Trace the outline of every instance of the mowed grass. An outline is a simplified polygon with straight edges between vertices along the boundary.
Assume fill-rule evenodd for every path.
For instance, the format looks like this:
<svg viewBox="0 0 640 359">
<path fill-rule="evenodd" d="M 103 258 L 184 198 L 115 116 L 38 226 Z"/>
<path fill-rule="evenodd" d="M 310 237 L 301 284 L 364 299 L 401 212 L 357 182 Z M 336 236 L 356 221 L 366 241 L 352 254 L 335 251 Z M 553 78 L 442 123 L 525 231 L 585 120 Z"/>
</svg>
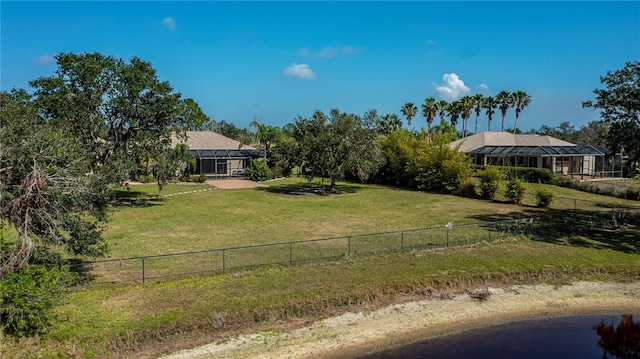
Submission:
<svg viewBox="0 0 640 359">
<path fill-rule="evenodd" d="M 437 296 L 446 293 L 454 294 L 478 287 L 536 283 L 564 284 L 574 280 L 613 280 L 628 281 L 640 275 L 640 256 L 612 250 L 599 250 L 527 240 L 513 240 L 439 250 L 394 253 L 352 261 L 334 261 L 294 266 L 272 266 L 237 273 L 139 285 L 96 289 L 80 288 L 69 296 L 67 303 L 58 309 L 63 321 L 43 340 L 25 339 L 18 342 L 7 341 L 4 350 L 8 358 L 52 357 L 79 358 L 101 357 L 150 358 L 165 352 L 204 343 L 211 340 L 239 333 L 286 327 L 288 322 L 304 323 L 350 310 L 370 310 L 396 301 L 424 298 L 424 290 L 429 289 Z"/>
<path fill-rule="evenodd" d="M 96 357 L 151 358 L 163 353 L 242 333 L 299 325 L 347 311 L 371 310 L 393 302 L 424 298 L 424 289 L 431 289 L 436 296 L 445 293 L 453 294 L 486 285 L 499 286 L 534 283 L 564 284 L 576 280 L 635 281 L 640 277 L 640 231 L 635 225 L 617 229 L 597 228 L 574 235 L 560 229 L 555 237 L 531 239 L 519 238 L 437 250 L 418 250 L 304 264 L 272 266 L 233 271 L 225 274 L 155 282 L 139 285 L 94 286 L 90 283 L 77 287 L 58 310 L 61 322 L 42 338 L 25 338 L 15 341 L 0 337 L 1 358 L 91 358 Z M 207 249 L 331 237 L 455 224 L 538 215 L 567 216 L 577 211 L 583 215 L 595 211 L 606 211 L 610 203 L 628 206 L 639 203 L 553 187 L 558 196 L 591 200 L 583 203 L 572 200 L 557 201 L 550 209 L 538 209 L 528 202 L 522 205 L 413 191 L 399 188 L 341 182 L 338 195 L 294 195 L 289 192 L 313 191 L 321 183 L 288 179 L 271 183 L 268 189 L 216 190 L 201 191 L 208 186 L 169 185 L 159 194 L 155 185 L 136 186 L 118 197 L 132 197 L 129 205 L 114 207 L 106 236 L 113 258 L 184 252 Z M 161 197 L 196 190 L 201 192 Z M 529 185 L 529 193 L 541 185 Z"/>
<path fill-rule="evenodd" d="M 131 193 L 121 192 L 120 196 L 130 195 L 134 191 L 139 202 L 130 206 L 115 207 L 104 235 L 110 247 L 109 258 L 121 258 L 176 253 L 262 244 L 327 238 L 440 226 L 452 221 L 455 225 L 541 214 L 545 212 L 535 207 L 535 201 L 531 196 L 527 197 L 526 206 L 513 205 L 508 203 L 473 199 L 450 195 L 444 195 L 384 186 L 339 182 L 340 194 L 324 195 L 298 195 L 290 193 L 320 188 L 320 181 L 310 183 L 301 179 L 293 178 L 270 183 L 270 188 L 202 191 L 210 186 L 168 185 L 158 194 L 156 184 L 133 186 Z M 640 203 L 553 187 L 558 196 L 584 199 L 601 203 L 615 203 L 627 205 L 639 205 Z M 558 199 L 553 208 L 560 210 L 574 210 L 575 202 Z M 158 196 L 196 190 L 200 191 L 164 197 Z M 580 206 L 599 206 L 593 203 L 580 202 Z M 539 185 L 530 185 L 530 194 Z M 600 204 L 598 209 L 607 210 Z"/>
</svg>

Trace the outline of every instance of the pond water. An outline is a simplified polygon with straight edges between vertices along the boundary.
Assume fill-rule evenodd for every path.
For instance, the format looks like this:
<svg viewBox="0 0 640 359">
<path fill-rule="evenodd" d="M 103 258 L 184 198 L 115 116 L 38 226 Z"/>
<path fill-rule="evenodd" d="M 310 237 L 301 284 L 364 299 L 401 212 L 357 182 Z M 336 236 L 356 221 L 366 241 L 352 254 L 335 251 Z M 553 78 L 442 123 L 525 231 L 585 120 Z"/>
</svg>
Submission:
<svg viewBox="0 0 640 359">
<path fill-rule="evenodd" d="M 459 359 L 472 358 L 476 359 L 489 358 L 516 358 L 520 359 L 537 358 L 551 359 L 556 358 L 608 359 L 619 358 L 640 358 L 640 315 L 597 315 L 550 318 L 516 322 L 495 326 L 475 329 L 419 342 L 403 347 L 394 348 L 363 357 L 360 359 L 383 359 L 454 358 Z"/>
</svg>

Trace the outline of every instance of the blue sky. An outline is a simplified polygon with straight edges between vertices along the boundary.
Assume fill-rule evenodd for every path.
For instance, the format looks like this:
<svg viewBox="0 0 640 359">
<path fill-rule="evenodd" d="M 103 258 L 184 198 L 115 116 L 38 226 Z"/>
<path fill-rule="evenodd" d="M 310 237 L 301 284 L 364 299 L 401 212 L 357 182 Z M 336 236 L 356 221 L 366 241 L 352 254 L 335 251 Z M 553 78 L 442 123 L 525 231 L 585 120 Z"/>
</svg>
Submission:
<svg viewBox="0 0 640 359">
<path fill-rule="evenodd" d="M 410 101 L 419 106 L 427 97 L 449 100 L 467 94 L 494 95 L 501 90 L 525 90 L 533 97 L 530 106 L 522 112 L 518 125 L 524 130 L 568 121 L 578 128 L 598 118 L 598 113 L 581 107 L 581 102 L 593 98 L 592 90 L 600 85 L 599 77 L 608 71 L 623 68 L 626 61 L 640 60 L 640 2 L 284 2 L 19 2 L 1 1 L 0 5 L 1 19 L 1 38 L 0 89 L 28 88 L 28 81 L 52 74 L 55 69 L 53 55 L 63 52 L 97 52 L 127 59 L 136 56 L 152 63 L 160 79 L 169 81 L 177 92 L 198 102 L 208 116 L 246 127 L 254 115 L 265 124 L 279 126 L 295 121 L 296 115 L 309 116 L 317 109 L 327 112 L 332 108 L 361 114 L 369 109 L 400 114 L 401 105 Z M 419 115 L 411 125 L 416 129 L 427 125 Z M 512 109 L 505 120 L 506 126 L 512 126 L 514 113 Z M 486 120 L 482 115 L 479 130 L 486 130 Z M 491 123 L 494 130 L 499 126 L 500 116 Z"/>
</svg>

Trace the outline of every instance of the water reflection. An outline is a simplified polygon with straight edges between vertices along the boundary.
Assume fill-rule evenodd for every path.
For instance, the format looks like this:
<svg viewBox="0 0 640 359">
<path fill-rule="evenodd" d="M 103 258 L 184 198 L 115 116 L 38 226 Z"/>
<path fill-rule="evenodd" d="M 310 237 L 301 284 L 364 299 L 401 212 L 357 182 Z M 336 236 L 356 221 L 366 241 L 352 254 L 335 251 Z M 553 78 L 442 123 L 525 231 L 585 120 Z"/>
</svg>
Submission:
<svg viewBox="0 0 640 359">
<path fill-rule="evenodd" d="M 600 338 L 597 344 L 600 348 L 604 349 L 603 359 L 613 358 L 626 359 L 640 359 L 640 322 L 634 322 L 633 315 L 622 315 L 620 323 L 616 326 L 612 319 L 609 325 L 605 324 L 605 320 L 603 318 L 600 324 L 594 327 L 594 329 Z"/>
<path fill-rule="evenodd" d="M 394 348 L 363 357 L 362 359 L 430 358 L 481 359 L 510 358 L 527 359 L 540 358 L 551 359 L 555 358 L 614 359 L 640 359 L 640 321 L 634 322 L 633 315 L 595 315 L 540 319 L 475 329 L 461 333 L 423 341 L 404 347 Z"/>
</svg>

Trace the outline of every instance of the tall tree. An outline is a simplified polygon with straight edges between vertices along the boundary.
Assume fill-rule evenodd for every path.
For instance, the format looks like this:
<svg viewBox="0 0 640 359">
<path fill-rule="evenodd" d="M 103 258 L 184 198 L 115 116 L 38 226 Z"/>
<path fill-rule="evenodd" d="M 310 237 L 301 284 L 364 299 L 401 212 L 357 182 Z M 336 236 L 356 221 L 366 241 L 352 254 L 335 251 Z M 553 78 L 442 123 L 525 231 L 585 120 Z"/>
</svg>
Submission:
<svg viewBox="0 0 640 359">
<path fill-rule="evenodd" d="M 408 127 L 411 127 L 411 121 L 413 117 L 417 114 L 417 108 L 413 103 L 409 102 L 408 102 L 402 106 L 401 111 L 403 114 L 407 119 L 408 123 Z"/>
<path fill-rule="evenodd" d="M 484 97 L 482 94 L 477 94 L 473 97 L 474 105 L 474 110 L 476 115 L 474 133 L 478 133 L 478 118 L 480 115 L 483 109 Z"/>
<path fill-rule="evenodd" d="M 448 102 L 444 100 L 441 100 L 436 103 L 436 108 L 437 110 L 441 121 L 443 121 L 447 112 L 447 107 L 448 109 L 449 104 Z"/>
<path fill-rule="evenodd" d="M 489 96 L 484 98 L 483 107 L 486 111 L 486 113 L 488 121 L 488 131 L 491 131 L 491 125 L 492 117 L 498 105 L 498 103 L 495 97 Z"/>
<path fill-rule="evenodd" d="M 106 252 L 106 246 L 100 234 L 100 222 L 105 219 L 108 200 L 107 187 L 102 179 L 89 173 L 92 164 L 89 156 L 84 154 L 85 149 L 78 140 L 54 124 L 42 122 L 38 115 L 38 110 L 23 91 L 12 91 L 12 93 L 0 92 L 0 137 L 2 141 L 0 154 L 0 226 L 7 224 L 17 232 L 17 240 L 9 245 L 0 237 L 0 279 L 6 273 L 16 271 L 29 262 L 34 252 L 53 246 L 64 249 L 72 255 L 100 256 Z"/>
<path fill-rule="evenodd" d="M 601 120 L 610 125 L 608 137 L 609 148 L 617 152 L 621 150 L 628 156 L 628 167 L 635 163 L 640 162 L 640 124 L 640 61 L 627 62 L 624 68 L 613 71 L 608 71 L 606 75 L 599 77 L 604 88 L 593 91 L 596 96 L 596 101 L 587 101 L 583 103 L 583 107 L 590 107 L 600 110 Z"/>
<path fill-rule="evenodd" d="M 170 147 L 172 134 L 184 139 L 185 129 L 189 127 L 188 116 L 179 116 L 184 106 L 178 93 L 174 93 L 169 83 L 159 81 L 155 70 L 150 64 L 134 56 L 128 63 L 121 59 L 96 53 L 63 53 L 56 56 L 57 68 L 52 76 L 40 78 L 29 83 L 35 90 L 35 103 L 44 119 L 62 129 L 78 140 L 91 156 L 91 169 L 95 174 L 114 182 L 122 180 L 128 171 L 134 171 L 142 167 L 142 161 L 161 156 Z"/>
<path fill-rule="evenodd" d="M 382 135 L 387 135 L 395 131 L 402 129 L 402 123 L 397 114 L 391 113 L 386 113 L 381 116 L 380 121 L 377 126 L 377 132 Z"/>
<path fill-rule="evenodd" d="M 450 122 L 452 127 L 455 129 L 456 126 L 460 117 L 461 112 L 462 110 L 461 103 L 458 101 L 453 101 L 447 105 L 447 112 L 450 118 Z"/>
<path fill-rule="evenodd" d="M 211 129 L 212 123 L 212 119 L 204 113 L 198 104 L 192 98 L 186 98 L 181 101 L 178 111 L 178 116 L 181 117 L 181 121 L 184 125 L 186 131 L 202 131 Z"/>
<path fill-rule="evenodd" d="M 524 91 L 519 90 L 513 93 L 513 105 L 515 108 L 515 119 L 513 133 L 515 134 L 517 128 L 517 124 L 519 116 L 521 112 L 524 108 L 528 107 L 531 101 L 531 97 Z"/>
<path fill-rule="evenodd" d="M 330 191 L 336 191 L 336 181 L 344 177 L 346 173 L 354 174 L 364 181 L 381 166 L 383 159 L 378 143 L 375 128 L 366 126 L 361 117 L 353 114 L 339 112 L 337 109 L 332 109 L 328 116 L 317 110 L 311 118 L 298 118 L 295 122 L 294 137 L 298 143 L 298 156 L 302 174 L 308 178 L 318 176 L 330 179 Z"/>
<path fill-rule="evenodd" d="M 504 120 L 507 112 L 509 108 L 513 107 L 513 98 L 512 94 L 508 91 L 502 90 L 504 91 L 500 91 L 496 96 L 496 99 L 499 105 L 499 108 L 501 112 L 502 116 L 502 120 L 501 131 L 504 131 Z"/>
<path fill-rule="evenodd" d="M 429 138 L 431 135 L 431 128 L 433 121 L 437 114 L 436 100 L 433 98 L 427 98 L 423 104 L 421 105 L 422 109 L 422 114 L 425 118 L 428 126 L 428 130 Z"/>
<path fill-rule="evenodd" d="M 462 138 L 467 137 L 468 129 L 468 121 L 470 117 L 474 107 L 474 101 L 472 97 L 468 96 L 464 96 L 459 100 L 460 106 L 460 114 L 463 120 Z"/>
</svg>

